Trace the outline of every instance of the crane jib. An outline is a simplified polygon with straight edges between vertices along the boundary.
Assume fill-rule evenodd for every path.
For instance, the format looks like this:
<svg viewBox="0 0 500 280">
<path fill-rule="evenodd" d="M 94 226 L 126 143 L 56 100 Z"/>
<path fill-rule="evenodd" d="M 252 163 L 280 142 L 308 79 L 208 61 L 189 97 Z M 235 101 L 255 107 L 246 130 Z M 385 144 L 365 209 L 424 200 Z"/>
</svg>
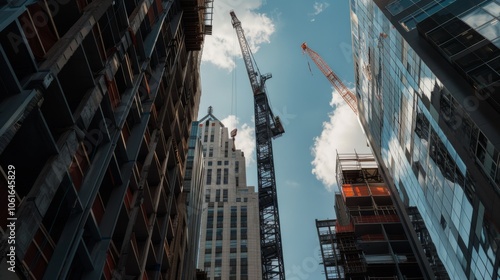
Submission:
<svg viewBox="0 0 500 280">
<path fill-rule="evenodd" d="M 262 275 L 264 280 L 276 279 L 285 280 L 285 273 L 282 249 L 281 236 L 275 175 L 272 147 L 272 139 L 282 135 L 284 131 L 282 124 L 279 118 L 274 116 L 269 105 L 265 88 L 265 81 L 271 77 L 271 74 L 261 75 L 257 67 L 252 60 L 253 57 L 240 22 L 233 11 L 230 12 L 233 27 L 235 28 L 243 58 L 254 96 L 255 131 L 256 137 L 257 168 L 259 200 L 260 240 L 262 267 Z"/>
</svg>

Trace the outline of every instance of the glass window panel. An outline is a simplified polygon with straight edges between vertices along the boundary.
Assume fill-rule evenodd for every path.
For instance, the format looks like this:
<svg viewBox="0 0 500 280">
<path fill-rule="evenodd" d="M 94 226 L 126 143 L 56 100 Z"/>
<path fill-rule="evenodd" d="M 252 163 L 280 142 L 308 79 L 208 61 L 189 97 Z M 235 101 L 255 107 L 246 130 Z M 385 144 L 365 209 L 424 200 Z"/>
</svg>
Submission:
<svg viewBox="0 0 500 280">
<path fill-rule="evenodd" d="M 415 15 L 414 14 L 414 19 L 418 22 L 422 21 L 423 20 L 429 16 L 424 12 L 423 11 L 419 13 Z M 440 6 L 436 4 L 433 6 L 438 7 Z"/>
<path fill-rule="evenodd" d="M 465 73 L 476 68 L 482 64 L 483 64 L 483 61 L 473 53 L 470 53 L 466 55 L 455 61 L 455 62 L 460 69 Z"/>
<path fill-rule="evenodd" d="M 427 13 L 425 18 L 435 13 L 441 9 L 442 9 L 442 6 L 435 4 L 433 5 L 432 5 L 425 9 L 426 14 Z M 423 19 L 417 21 L 419 21 L 419 22 Z"/>
<path fill-rule="evenodd" d="M 480 86 L 485 86 L 490 84 L 500 79 L 500 76 L 489 67 L 487 65 L 483 65 L 485 66 L 480 67 L 473 71 L 469 72 L 470 77 Z"/>
<path fill-rule="evenodd" d="M 412 17 L 408 17 L 399 23 L 408 31 L 409 31 L 413 30 L 416 26 L 416 22 L 417 23 Z"/>
<path fill-rule="evenodd" d="M 488 44 L 474 51 L 475 54 L 484 61 L 488 61 L 500 55 L 500 51 L 499 50 L 495 45 L 491 44 Z"/>
<path fill-rule="evenodd" d="M 399 0 L 395 1 L 386 6 L 386 8 L 392 15 L 396 15 L 398 14 L 409 7 L 415 3 L 421 1 L 419 0 L 413 0 L 415 1 L 407 0 Z"/>
<path fill-rule="evenodd" d="M 444 25 L 443 24 L 443 28 L 447 30 L 447 32 L 451 34 L 452 36 L 456 36 L 470 29 L 470 26 L 465 23 L 459 19 L 457 18 L 451 20 Z"/>
<path fill-rule="evenodd" d="M 482 7 L 482 8 L 487 11 L 494 16 L 499 17 L 500 15 L 500 5 L 498 3 L 494 2 L 491 2 Z"/>
<path fill-rule="evenodd" d="M 453 36 L 447 32 L 444 28 L 437 28 L 437 29 L 433 31 L 428 33 L 428 38 L 433 41 L 436 45 L 439 45 L 453 38 Z"/>
<path fill-rule="evenodd" d="M 470 29 L 456 37 L 466 48 L 470 47 L 479 42 L 483 40 L 483 36 L 481 36 L 478 32 L 473 29 Z"/>
<path fill-rule="evenodd" d="M 493 19 L 493 16 L 488 13 L 482 9 L 478 8 L 462 17 L 462 20 L 467 23 L 470 27 L 475 28 L 479 27 L 480 26 Z"/>
<path fill-rule="evenodd" d="M 441 45 L 442 50 L 449 56 L 452 56 L 464 50 L 465 49 L 464 45 L 460 43 L 457 39 L 453 39 Z"/>
<path fill-rule="evenodd" d="M 500 25 L 497 19 L 496 19 L 489 22 L 480 28 L 478 30 L 479 33 L 491 41 L 492 41 L 497 38 L 500 37 Z"/>
</svg>

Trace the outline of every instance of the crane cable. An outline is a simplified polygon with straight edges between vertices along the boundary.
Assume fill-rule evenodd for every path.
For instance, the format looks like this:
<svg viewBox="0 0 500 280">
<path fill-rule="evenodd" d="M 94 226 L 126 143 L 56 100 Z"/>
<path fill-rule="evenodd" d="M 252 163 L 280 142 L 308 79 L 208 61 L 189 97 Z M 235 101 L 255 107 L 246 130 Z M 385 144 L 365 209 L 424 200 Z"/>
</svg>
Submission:
<svg viewBox="0 0 500 280">
<path fill-rule="evenodd" d="M 232 78 L 231 99 L 231 110 L 230 114 L 235 116 L 236 120 L 238 118 L 237 111 L 237 78 L 236 57 L 236 51 L 232 56 L 232 61 L 234 65 L 234 67 L 232 70 Z M 236 49 L 237 37 L 233 42 L 233 49 Z"/>
<path fill-rule="evenodd" d="M 232 76 L 231 97 L 231 110 L 230 115 L 234 115 L 235 119 L 236 123 L 238 120 L 237 103 L 237 77 L 236 56 L 236 51 L 232 56 L 232 61 L 234 65 L 234 67 L 232 70 Z M 235 127 L 231 130 L 230 134 L 232 138 L 233 141 L 232 150 L 235 151 L 235 138 L 237 130 L 237 127 Z M 236 49 L 236 44 L 238 40 L 237 37 L 236 38 L 233 42 L 233 49 Z M 237 125 L 235 122 L 235 126 L 238 126 Z"/>
</svg>

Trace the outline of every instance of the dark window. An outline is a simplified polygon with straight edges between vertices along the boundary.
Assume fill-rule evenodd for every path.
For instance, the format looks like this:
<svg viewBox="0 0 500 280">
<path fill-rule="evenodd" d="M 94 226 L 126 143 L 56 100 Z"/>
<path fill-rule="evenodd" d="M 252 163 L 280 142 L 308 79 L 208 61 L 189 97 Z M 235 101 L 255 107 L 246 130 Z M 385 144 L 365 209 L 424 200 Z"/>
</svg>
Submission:
<svg viewBox="0 0 500 280">
<path fill-rule="evenodd" d="M 223 184 L 228 184 L 228 168 L 224 168 L 224 177 Z"/>
<path fill-rule="evenodd" d="M 212 169 L 207 169 L 207 171 L 206 184 L 209 185 L 211 184 L 212 174 Z M 210 195 L 210 191 L 208 189 L 207 192 L 208 190 L 208 195 Z"/>
<path fill-rule="evenodd" d="M 217 169 L 217 171 L 216 184 L 219 185 L 221 184 L 221 169 Z"/>
<path fill-rule="evenodd" d="M 216 235 L 216 240 L 222 240 L 223 236 L 223 229 L 221 228 L 217 228 Z"/>
</svg>

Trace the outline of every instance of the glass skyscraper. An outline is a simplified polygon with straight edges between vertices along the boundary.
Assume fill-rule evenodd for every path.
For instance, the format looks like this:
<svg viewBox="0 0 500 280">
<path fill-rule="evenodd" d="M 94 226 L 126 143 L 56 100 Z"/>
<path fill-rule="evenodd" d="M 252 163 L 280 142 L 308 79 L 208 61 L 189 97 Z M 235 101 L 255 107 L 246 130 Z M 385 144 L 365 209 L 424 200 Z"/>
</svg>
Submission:
<svg viewBox="0 0 500 280">
<path fill-rule="evenodd" d="M 451 279 L 498 279 L 500 275 L 499 265 L 500 221 L 500 175 L 499 164 L 500 134 L 500 50 L 500 1 L 444 0 L 351 0 L 351 20 L 356 89 L 360 120 L 376 157 L 398 193 L 398 200 L 407 207 L 417 207 Z"/>
</svg>

